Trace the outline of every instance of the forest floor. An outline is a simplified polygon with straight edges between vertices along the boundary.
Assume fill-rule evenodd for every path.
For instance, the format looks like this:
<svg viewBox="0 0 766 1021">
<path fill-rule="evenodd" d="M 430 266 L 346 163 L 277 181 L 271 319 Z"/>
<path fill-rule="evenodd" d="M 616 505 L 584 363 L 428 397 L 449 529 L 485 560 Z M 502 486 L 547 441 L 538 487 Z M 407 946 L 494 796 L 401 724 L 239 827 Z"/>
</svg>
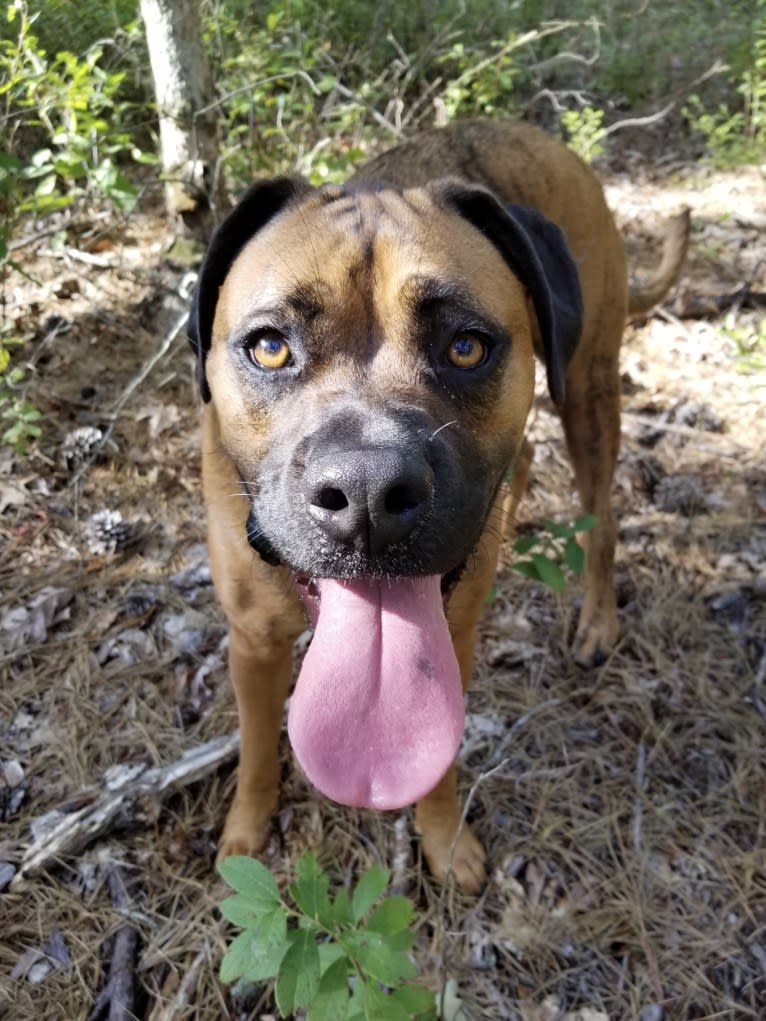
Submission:
<svg viewBox="0 0 766 1021">
<path fill-rule="evenodd" d="M 623 444 L 614 490 L 620 538 L 617 567 L 622 636 L 609 660 L 590 672 L 574 665 L 569 645 L 581 590 L 576 582 L 560 597 L 504 566 L 484 618 L 460 764 L 461 788 L 474 791 L 470 818 L 489 852 L 488 885 L 477 899 L 439 890 L 424 868 L 408 812 L 377 814 L 335 807 L 306 785 L 284 740 L 284 798 L 264 860 L 284 883 L 302 850 L 314 849 L 336 884 L 347 883 L 372 862 L 396 866 L 397 882 L 418 906 L 416 963 L 433 989 L 454 978 L 467 1020 L 590 1021 L 764 1018 L 766 1010 L 766 337 L 764 313 L 743 308 L 691 318 L 683 314 L 699 299 L 732 292 L 744 284 L 766 292 L 766 224 L 762 170 L 716 171 L 679 165 L 652 172 L 639 162 L 630 172 L 606 168 L 602 174 L 635 267 L 652 265 L 664 217 L 689 204 L 693 218 L 692 248 L 683 280 L 663 310 L 626 330 L 623 358 Z M 143 767 L 166 767 L 205 742 L 233 733 L 237 720 L 225 666 L 226 633 L 207 570 L 199 477 L 198 402 L 189 347 L 172 329 L 184 310 L 184 271 L 167 260 L 170 236 L 160 218 L 145 212 L 119 226 L 102 219 L 65 245 L 42 239 L 22 252 L 31 280 L 16 275 L 8 286 L 6 313 L 29 340 L 30 399 L 43 413 L 41 442 L 26 456 L 0 452 L 0 706 L 0 1012 L 19 1021 L 88 1019 L 127 930 L 137 935 L 137 1017 L 151 1020 L 276 1017 L 269 987 L 225 989 L 216 976 L 228 933 L 215 908 L 226 891 L 213 869 L 215 844 L 234 785 L 233 758 L 198 780 L 133 799 L 75 854 L 60 850 L 42 871 L 18 871 L 31 842 L 95 804 Z M 528 429 L 536 449 L 531 484 L 518 516 L 527 532 L 578 512 L 559 423 L 540 388 Z M 114 426 L 98 459 L 83 470 L 73 429 Z"/>
</svg>

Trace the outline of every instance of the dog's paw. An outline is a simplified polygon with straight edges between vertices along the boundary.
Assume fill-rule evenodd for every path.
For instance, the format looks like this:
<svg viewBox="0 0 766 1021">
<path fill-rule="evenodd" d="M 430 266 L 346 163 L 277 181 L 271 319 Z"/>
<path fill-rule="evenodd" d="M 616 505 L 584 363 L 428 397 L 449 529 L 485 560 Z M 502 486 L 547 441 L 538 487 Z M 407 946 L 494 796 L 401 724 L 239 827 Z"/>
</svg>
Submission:
<svg viewBox="0 0 766 1021">
<path fill-rule="evenodd" d="M 455 841 L 454 833 L 423 834 L 422 839 L 423 852 L 431 872 L 440 883 L 446 882 L 449 876 L 453 875 L 458 886 L 464 893 L 475 894 L 479 892 L 486 880 L 486 852 L 467 824 L 464 824 Z"/>
<path fill-rule="evenodd" d="M 228 857 L 236 855 L 256 856 L 265 847 L 270 833 L 273 808 L 269 806 L 267 810 L 261 805 L 246 805 L 235 801 L 230 808 L 218 846 L 216 860 L 221 861 Z"/>
<path fill-rule="evenodd" d="M 604 612 L 586 617 L 585 613 L 582 614 L 575 637 L 573 648 L 574 659 L 579 666 L 588 668 L 597 666 L 604 662 L 616 643 L 619 635 L 619 624 L 616 612 Z"/>
</svg>

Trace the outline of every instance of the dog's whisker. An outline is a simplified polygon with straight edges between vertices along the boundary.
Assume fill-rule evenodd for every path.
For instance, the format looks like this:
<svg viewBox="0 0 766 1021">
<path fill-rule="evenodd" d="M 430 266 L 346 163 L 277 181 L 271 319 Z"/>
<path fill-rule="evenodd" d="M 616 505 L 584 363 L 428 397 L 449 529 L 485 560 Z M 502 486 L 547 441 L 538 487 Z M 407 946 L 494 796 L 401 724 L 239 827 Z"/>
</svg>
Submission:
<svg viewBox="0 0 766 1021">
<path fill-rule="evenodd" d="M 436 436 L 441 432 L 449 427 L 455 425 L 459 425 L 458 420 L 452 420 L 445 423 L 439 427 L 429 436 L 428 441 L 429 443 L 433 441 Z"/>
</svg>

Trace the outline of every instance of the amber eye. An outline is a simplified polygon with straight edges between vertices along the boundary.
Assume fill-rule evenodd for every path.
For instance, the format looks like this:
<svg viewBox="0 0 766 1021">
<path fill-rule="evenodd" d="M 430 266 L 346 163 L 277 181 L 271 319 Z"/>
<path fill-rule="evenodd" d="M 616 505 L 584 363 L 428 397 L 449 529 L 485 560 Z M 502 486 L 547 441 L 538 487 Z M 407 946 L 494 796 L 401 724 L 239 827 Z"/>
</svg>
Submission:
<svg viewBox="0 0 766 1021">
<path fill-rule="evenodd" d="M 275 370 L 285 367 L 290 360 L 291 354 L 289 346 L 284 339 L 278 333 L 269 333 L 262 336 L 248 348 L 250 357 L 255 364 L 262 368 L 269 370 Z"/>
<path fill-rule="evenodd" d="M 459 334 L 454 338 L 447 351 L 447 358 L 453 366 L 462 369 L 473 369 L 482 364 L 487 354 L 487 347 L 485 343 L 478 335 L 468 332 Z"/>
</svg>

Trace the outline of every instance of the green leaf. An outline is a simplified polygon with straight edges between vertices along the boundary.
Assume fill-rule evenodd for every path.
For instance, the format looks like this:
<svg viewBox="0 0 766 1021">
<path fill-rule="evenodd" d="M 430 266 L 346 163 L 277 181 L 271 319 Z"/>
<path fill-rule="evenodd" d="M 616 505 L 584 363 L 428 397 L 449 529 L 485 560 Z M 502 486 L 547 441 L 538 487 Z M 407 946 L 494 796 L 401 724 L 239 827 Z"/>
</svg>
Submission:
<svg viewBox="0 0 766 1021">
<path fill-rule="evenodd" d="M 406 951 L 412 948 L 415 942 L 415 935 L 411 930 L 407 929 L 388 935 L 384 936 L 385 943 L 391 950 L 398 951 Z"/>
<path fill-rule="evenodd" d="M 344 948 L 335 942 L 330 942 L 326 943 L 320 943 L 318 947 L 320 964 L 320 974 L 324 974 L 326 970 L 342 958 L 347 960 L 347 956 Z"/>
<path fill-rule="evenodd" d="M 597 526 L 599 521 L 598 517 L 590 514 L 586 514 L 576 518 L 574 522 L 574 527 L 577 532 L 582 532 L 591 530 Z"/>
<path fill-rule="evenodd" d="M 349 973 L 349 961 L 344 957 L 335 962 L 322 976 L 317 993 L 311 1001 L 307 1016 L 307 1021 L 344 1021 L 348 1016 L 350 997 L 348 977 Z"/>
<path fill-rule="evenodd" d="M 361 877 L 354 891 L 351 902 L 353 919 L 356 923 L 365 915 L 385 890 L 390 880 L 390 870 L 374 865 Z"/>
<path fill-rule="evenodd" d="M 398 949 L 392 949 L 388 938 L 374 932 L 356 931 L 348 934 L 345 940 L 351 955 L 365 974 L 388 986 L 395 986 L 404 980 L 414 978 L 417 972 L 414 965 L 405 951 Z M 396 940 L 396 935 L 390 939 Z"/>
<path fill-rule="evenodd" d="M 392 935 L 403 930 L 407 930 L 411 924 L 414 916 L 414 909 L 410 900 L 403 896 L 396 895 L 386 898 L 372 913 L 365 927 L 368 931 L 373 931 L 383 935 Z"/>
<path fill-rule="evenodd" d="M 531 561 L 518 561 L 513 564 L 512 568 L 519 573 L 533 580 L 537 581 L 541 580 L 539 573 L 535 564 Z"/>
<path fill-rule="evenodd" d="M 280 965 L 275 988 L 276 1001 L 282 1016 L 287 1018 L 296 1008 L 305 1007 L 310 1003 L 317 991 L 320 980 L 320 970 L 318 949 L 311 931 L 304 929 L 295 931 L 293 940 Z"/>
<path fill-rule="evenodd" d="M 20 160 L 14 155 L 5 150 L 0 149 L 0 178 L 8 174 L 16 174 L 19 170 L 21 166 Z"/>
<path fill-rule="evenodd" d="M 319 865 L 317 858 L 312 852 L 303 855 L 296 865 L 296 881 L 290 885 L 289 891 L 297 906 L 310 918 L 321 923 L 326 928 L 333 928 L 334 918 L 329 898 L 329 879 Z"/>
<path fill-rule="evenodd" d="M 219 863 L 217 869 L 226 882 L 246 898 L 255 911 L 270 910 L 282 903 L 276 882 L 266 866 L 254 859 L 244 856 L 231 856 Z"/>
<path fill-rule="evenodd" d="M 552 536 L 556 538 L 567 538 L 574 533 L 571 525 L 563 525 L 550 521 L 545 523 L 545 530 Z"/>
<path fill-rule="evenodd" d="M 237 895 L 225 899 L 219 907 L 222 914 L 225 918 L 234 924 L 249 930 L 257 941 L 267 946 L 284 943 L 287 935 L 287 914 L 281 904 L 269 910 L 260 910 L 255 912 L 245 896 Z"/>
<path fill-rule="evenodd" d="M 375 1019 L 375 1021 L 410 1021 L 410 1014 L 403 1006 L 377 986 L 368 982 L 364 982 L 361 992 L 361 996 L 363 1007 L 363 1016 L 368 1019 Z"/>
<path fill-rule="evenodd" d="M 250 964 L 252 947 L 252 934 L 248 932 L 242 932 L 234 939 L 228 948 L 222 960 L 220 967 L 220 978 L 222 982 L 229 983 L 240 977 Z"/>
<path fill-rule="evenodd" d="M 257 914 L 253 909 L 252 905 L 243 897 L 239 895 L 233 895 L 224 899 L 219 905 L 219 909 L 224 918 L 236 925 L 242 928 L 251 928 L 255 926 L 257 918 Z"/>
<path fill-rule="evenodd" d="M 560 593 L 565 591 L 566 587 L 566 579 L 560 567 L 553 561 L 544 555 L 537 553 L 532 553 L 532 560 L 538 572 L 540 579 L 547 585 L 555 591 Z"/>
<path fill-rule="evenodd" d="M 391 999 L 401 1005 L 408 1013 L 408 1017 L 436 1018 L 435 998 L 433 992 L 422 986 L 412 985 L 405 985 L 391 993 Z"/>
<path fill-rule="evenodd" d="M 35 189 L 35 196 L 38 198 L 46 198 L 55 194 L 57 182 L 57 178 L 55 174 L 49 174 L 42 178 Z"/>
<path fill-rule="evenodd" d="M 537 536 L 533 535 L 525 535 L 520 537 L 513 543 L 513 551 L 519 554 L 523 555 L 529 552 L 539 541 Z"/>
<path fill-rule="evenodd" d="M 335 896 L 333 904 L 333 914 L 334 920 L 337 925 L 351 924 L 354 920 L 353 917 L 350 898 L 348 892 L 345 888 L 341 888 Z"/>
<path fill-rule="evenodd" d="M 565 562 L 571 571 L 576 575 L 580 575 L 584 569 L 585 559 L 585 554 L 582 548 L 573 537 L 567 540 L 564 552 L 564 558 Z"/>
<path fill-rule="evenodd" d="M 275 977 L 280 970 L 281 964 L 289 948 L 289 943 L 285 941 L 279 944 L 268 945 L 260 941 L 258 935 L 251 930 L 245 930 L 233 940 L 221 963 L 220 976 L 222 982 L 229 983 L 239 978 L 252 982 L 262 981 Z"/>
</svg>

